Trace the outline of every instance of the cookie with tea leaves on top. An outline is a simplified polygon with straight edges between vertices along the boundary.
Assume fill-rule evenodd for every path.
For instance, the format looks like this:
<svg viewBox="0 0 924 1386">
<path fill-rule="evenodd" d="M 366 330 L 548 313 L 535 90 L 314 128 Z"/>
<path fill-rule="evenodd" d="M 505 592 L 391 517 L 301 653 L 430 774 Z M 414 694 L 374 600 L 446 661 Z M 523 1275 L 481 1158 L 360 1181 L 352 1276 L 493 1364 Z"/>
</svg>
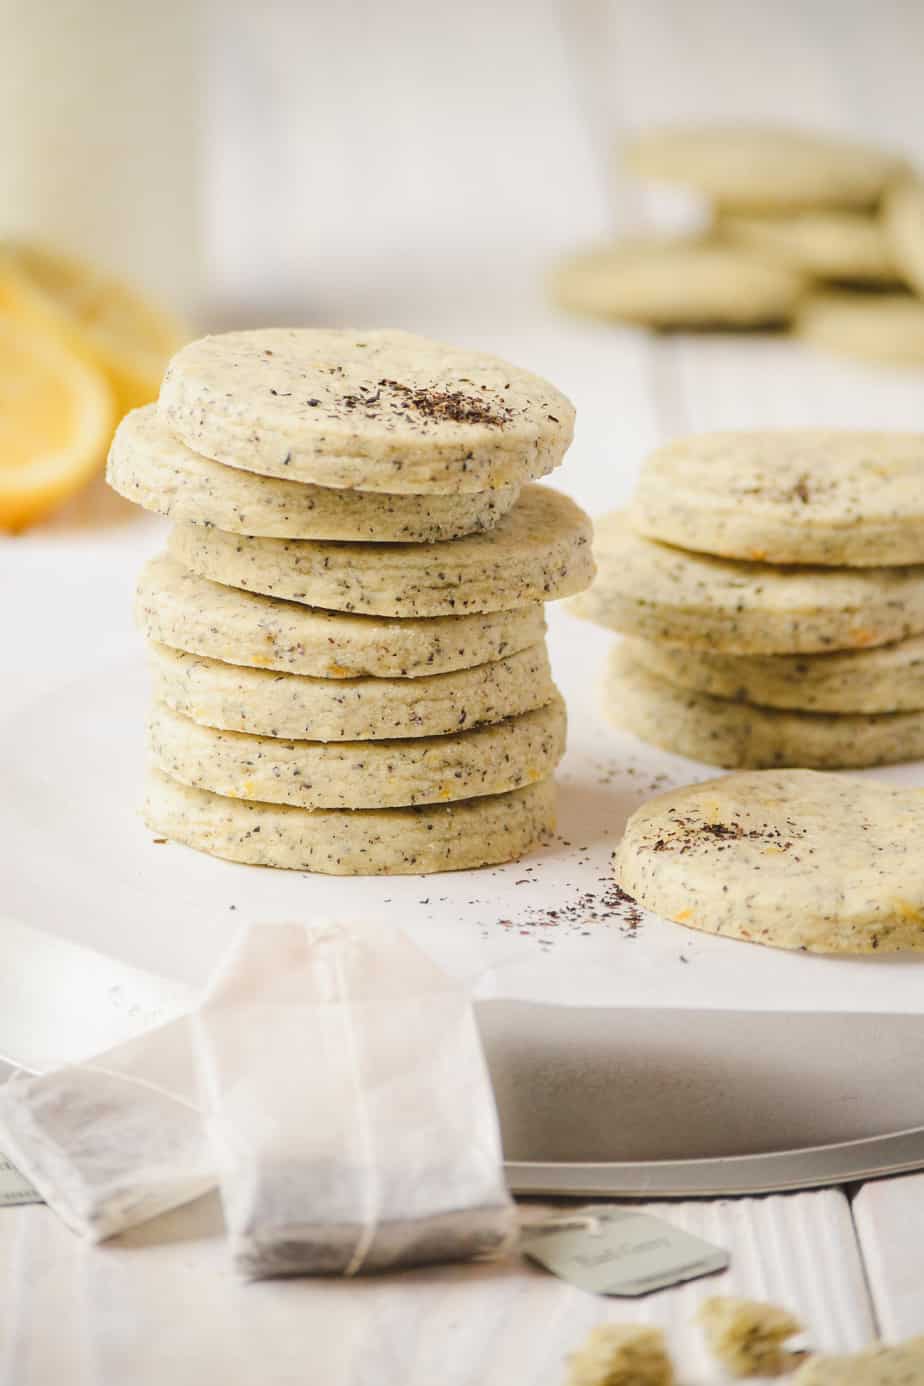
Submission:
<svg viewBox="0 0 924 1386">
<path fill-rule="evenodd" d="M 924 434 L 822 428 L 718 432 L 677 439 L 647 456 L 628 515 L 634 528 L 649 538 L 717 556 L 782 564 L 874 567 L 924 563 Z"/>
<path fill-rule="evenodd" d="M 184 347 L 170 362 L 160 391 L 158 413 L 164 424 L 196 453 L 244 470 L 323 486 L 399 494 L 459 494 L 518 484 L 547 474 L 559 464 L 573 436 L 574 408 L 565 396 L 542 378 L 486 353 L 451 347 L 406 332 L 308 329 L 268 329 L 207 336 Z"/>
<path fill-rule="evenodd" d="M 728 937 L 778 947 L 826 953 L 865 953 L 924 948 L 924 863 L 920 849 L 924 824 L 924 794 L 875 781 L 797 769 L 738 773 L 672 791 L 649 800 L 633 813 L 613 860 L 617 882 L 644 907 L 685 926 Z"/>
</svg>

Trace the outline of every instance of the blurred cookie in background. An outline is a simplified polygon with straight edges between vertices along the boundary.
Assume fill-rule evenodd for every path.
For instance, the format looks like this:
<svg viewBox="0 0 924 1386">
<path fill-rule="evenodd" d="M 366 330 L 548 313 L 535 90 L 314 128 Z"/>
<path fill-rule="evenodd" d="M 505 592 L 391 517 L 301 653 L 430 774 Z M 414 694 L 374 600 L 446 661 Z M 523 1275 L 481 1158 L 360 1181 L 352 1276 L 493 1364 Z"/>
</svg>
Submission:
<svg viewBox="0 0 924 1386">
<path fill-rule="evenodd" d="M 782 127 L 720 126 L 670 127 L 639 134 L 627 145 L 625 158 L 629 169 L 643 177 L 681 184 L 725 209 L 742 211 L 803 210 L 811 208 L 861 208 L 873 206 L 902 168 L 901 160 L 879 149 L 834 136 Z"/>
<path fill-rule="evenodd" d="M 788 265 L 793 269 L 821 279 L 875 285 L 894 285 L 900 282 L 895 260 L 885 228 L 877 218 L 867 213 L 837 209 L 818 211 L 804 211 L 776 216 L 765 214 L 723 214 L 718 221 L 718 230 L 734 243 Z"/>
<path fill-rule="evenodd" d="M 892 254 L 903 278 L 910 288 L 920 295 L 924 295 L 924 178 L 909 177 L 901 180 L 889 189 L 883 205 L 883 223 Z"/>
<path fill-rule="evenodd" d="M 796 334 L 806 342 L 836 354 L 884 364 L 908 366 L 924 364 L 924 302 L 909 293 L 871 294 L 847 290 L 823 292 L 813 295 L 802 305 L 795 326 Z"/>
<path fill-rule="evenodd" d="M 698 198 L 707 229 L 683 236 L 642 235 L 613 240 L 565 258 L 550 275 L 549 292 L 555 304 L 571 312 L 663 330 L 793 328 L 804 341 L 837 354 L 891 366 L 918 365 L 924 360 L 924 235 L 924 181 L 895 154 L 828 134 L 774 127 L 720 126 L 659 129 L 634 135 L 623 150 L 623 163 L 640 177 L 673 184 Z"/>
<path fill-rule="evenodd" d="M 749 327 L 783 324 L 791 319 L 803 290 L 802 276 L 782 264 L 774 264 L 743 249 L 703 237 L 652 237 L 606 243 L 563 260 L 550 275 L 549 289 L 556 304 L 576 313 L 621 320 L 656 328 Z"/>
</svg>

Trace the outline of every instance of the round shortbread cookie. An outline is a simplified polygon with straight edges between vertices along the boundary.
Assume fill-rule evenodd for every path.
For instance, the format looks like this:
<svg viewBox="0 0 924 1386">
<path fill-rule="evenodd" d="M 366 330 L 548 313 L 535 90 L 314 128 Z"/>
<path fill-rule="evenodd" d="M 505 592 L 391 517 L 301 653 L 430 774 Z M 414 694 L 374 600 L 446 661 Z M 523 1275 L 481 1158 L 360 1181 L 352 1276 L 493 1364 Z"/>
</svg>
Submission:
<svg viewBox="0 0 924 1386">
<path fill-rule="evenodd" d="M 888 1344 L 878 1341 L 870 1347 L 848 1354 L 811 1354 L 791 1377 L 792 1386 L 916 1386 L 924 1380 L 924 1335 L 919 1334 L 900 1343 Z"/>
<path fill-rule="evenodd" d="M 880 220 L 866 213 L 841 210 L 809 211 L 780 216 L 740 215 L 730 214 L 721 218 L 718 229 L 733 241 L 788 265 L 791 269 L 825 279 L 868 284 L 895 284 L 899 276 L 887 234 Z"/>
<path fill-rule="evenodd" d="M 684 185 L 724 208 L 740 210 L 798 210 L 823 207 L 844 208 L 868 207 L 875 203 L 902 167 L 900 160 L 880 150 L 834 136 L 776 127 L 714 125 L 657 129 L 636 136 L 626 148 L 626 161 L 631 169 L 642 176 Z"/>
<path fill-rule="evenodd" d="M 165 428 L 152 404 L 125 415 L 114 436 L 107 465 L 107 482 L 120 494 L 148 510 L 180 522 L 204 524 L 235 534 L 271 537 L 378 542 L 430 542 L 450 539 L 490 529 L 515 505 L 520 487 L 513 484 L 489 491 L 452 495 L 391 495 L 330 488 L 258 475 L 200 457 Z"/>
<path fill-rule="evenodd" d="M 698 237 L 664 238 L 628 240 L 591 249 L 562 261 L 549 278 L 551 296 L 564 309 L 592 316 L 617 319 L 663 329 L 711 326 L 748 327 L 788 321 L 792 317 L 804 287 L 802 277 L 784 265 L 773 264 L 745 250 Z"/>
<path fill-rule="evenodd" d="M 700 649 L 743 654 L 797 654 L 872 647 L 924 632 L 924 566 L 878 568 L 775 567 L 768 564 L 710 557 L 649 540 L 632 529 L 619 511 L 598 522 L 595 548 L 599 575 L 591 588 L 570 605 L 576 615 L 629 635 Z"/>
<path fill-rule="evenodd" d="M 817 294 L 807 299 L 801 307 L 795 325 L 796 334 L 808 344 L 821 347 L 837 355 L 889 365 L 906 366 L 924 364 L 924 303 L 911 294 L 895 293 L 878 294 L 843 291 Z"/>
<path fill-rule="evenodd" d="M 647 801 L 630 818 L 614 859 L 614 873 L 621 887 L 647 909 L 689 927 L 772 946 L 820 952 L 864 953 L 924 948 L 924 861 L 920 849 L 924 827 L 924 794 L 880 783 L 796 769 L 735 774 L 667 792 Z"/>
<path fill-rule="evenodd" d="M 630 524 L 647 537 L 716 556 L 768 562 L 858 566 L 888 566 L 924 563 L 924 434 L 813 429 L 715 433 L 680 439 L 659 449 L 646 459 L 629 513 Z"/>
<path fill-rule="evenodd" d="M 446 804 L 386 810 L 307 810 L 280 805 L 240 801 L 185 786 L 152 768 L 144 812 L 145 822 L 155 833 L 215 856 L 246 864 L 338 875 L 403 875 L 469 869 L 514 860 L 540 843 L 555 827 L 555 787 L 551 779 L 503 794 Z"/>
<path fill-rule="evenodd" d="M 566 719 L 564 703 L 558 695 L 546 707 L 467 732 L 415 739 L 344 742 L 289 741 L 204 727 L 156 703 L 148 722 L 150 747 L 157 767 L 180 782 L 230 797 L 310 808 L 363 809 L 434 803 L 506 792 L 548 778 L 564 752 Z"/>
<path fill-rule="evenodd" d="M 405 332 L 272 329 L 209 336 L 185 346 L 170 362 L 161 388 L 158 412 L 169 428 L 199 454 L 249 471 L 327 486 L 403 494 L 472 492 L 519 483 L 547 474 L 559 464 L 573 435 L 574 408 L 549 382 L 491 355 L 447 346 Z"/>
<path fill-rule="evenodd" d="M 883 206 L 883 224 L 890 248 L 902 277 L 918 295 L 924 296 L 924 178 L 908 178 L 897 181 L 888 191 Z"/>
<path fill-rule="evenodd" d="M 818 769 L 857 768 L 910 761 L 924 757 L 924 712 L 914 711 L 869 716 L 781 710 L 712 696 L 677 687 L 637 663 L 628 649 L 618 646 L 612 651 L 606 680 L 605 701 L 607 715 L 614 724 L 647 742 L 691 759 L 726 768 L 800 766 Z"/>
<path fill-rule="evenodd" d="M 191 525 L 177 526 L 168 542 L 171 556 L 196 573 L 226 585 L 341 612 L 404 617 L 428 617 L 511 609 L 572 595 L 587 586 L 594 574 L 591 521 L 572 500 L 548 487 L 525 487 L 517 506 L 489 533 L 437 544 L 376 545 L 251 538 Z"/>
<path fill-rule="evenodd" d="M 429 736 L 456 733 L 516 716 L 550 703 L 556 695 L 544 642 L 519 653 L 475 668 L 417 678 L 328 679 L 246 668 L 153 644 L 150 648 L 156 698 L 180 714 L 205 726 L 271 737 L 317 741 L 353 741 Z"/>
<path fill-rule="evenodd" d="M 361 677 L 412 678 L 474 667 L 520 652 L 542 640 L 547 625 L 541 605 L 490 613 L 418 619 L 387 618 L 336 613 L 238 590 L 197 576 L 164 554 L 150 561 L 142 571 L 137 590 L 135 609 L 136 621 L 149 640 L 232 664 L 336 680 Z"/>
<path fill-rule="evenodd" d="M 764 706 L 814 712 L 871 714 L 924 710 L 924 635 L 861 651 L 812 655 L 732 655 L 689 649 L 630 638 L 625 643 L 633 659 L 653 673 L 680 688 Z"/>
</svg>

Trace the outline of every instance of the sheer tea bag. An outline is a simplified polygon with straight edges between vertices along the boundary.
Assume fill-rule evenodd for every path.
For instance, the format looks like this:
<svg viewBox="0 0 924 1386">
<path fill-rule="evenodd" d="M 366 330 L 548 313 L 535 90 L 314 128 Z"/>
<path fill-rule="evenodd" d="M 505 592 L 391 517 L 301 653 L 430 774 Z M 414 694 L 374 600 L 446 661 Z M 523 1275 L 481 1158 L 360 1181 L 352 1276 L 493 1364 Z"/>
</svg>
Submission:
<svg viewBox="0 0 924 1386">
<path fill-rule="evenodd" d="M 513 1208 L 504 1184 L 495 1104 L 470 1003 L 463 989 L 444 975 L 404 935 L 381 926 L 293 925 L 255 926 L 242 932 L 197 1015 L 200 1057 L 220 1175 L 225 1218 L 236 1268 L 250 1278 L 309 1273 L 346 1274 L 482 1256 L 502 1249 L 513 1229 Z"/>
<path fill-rule="evenodd" d="M 182 1017 L 87 1061 L 37 1076 L 16 1075 L 0 1088 L 0 1148 L 72 1230 L 98 1242 L 200 1196 L 216 1184 L 215 1166 L 199 1106 L 192 1038 L 188 1019 Z"/>
</svg>

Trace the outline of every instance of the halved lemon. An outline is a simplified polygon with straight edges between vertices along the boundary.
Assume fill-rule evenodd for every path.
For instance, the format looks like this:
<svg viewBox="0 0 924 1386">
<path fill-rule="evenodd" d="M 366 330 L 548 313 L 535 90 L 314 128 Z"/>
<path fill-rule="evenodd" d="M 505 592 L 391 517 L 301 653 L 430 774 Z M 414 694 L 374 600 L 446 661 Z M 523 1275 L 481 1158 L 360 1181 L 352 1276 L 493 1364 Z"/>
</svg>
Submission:
<svg viewBox="0 0 924 1386">
<path fill-rule="evenodd" d="M 0 244 L 0 310 L 52 333 L 78 354 L 84 354 L 102 370 L 110 381 L 118 416 L 156 398 L 166 363 L 188 336 L 176 321 L 155 307 L 133 288 L 85 263 L 46 248 L 10 240 Z"/>
<path fill-rule="evenodd" d="M 104 461 L 116 415 L 110 385 L 100 370 L 60 341 L 20 322 L 0 318 L 0 529 L 19 530 L 40 519 L 83 486 Z"/>
</svg>

